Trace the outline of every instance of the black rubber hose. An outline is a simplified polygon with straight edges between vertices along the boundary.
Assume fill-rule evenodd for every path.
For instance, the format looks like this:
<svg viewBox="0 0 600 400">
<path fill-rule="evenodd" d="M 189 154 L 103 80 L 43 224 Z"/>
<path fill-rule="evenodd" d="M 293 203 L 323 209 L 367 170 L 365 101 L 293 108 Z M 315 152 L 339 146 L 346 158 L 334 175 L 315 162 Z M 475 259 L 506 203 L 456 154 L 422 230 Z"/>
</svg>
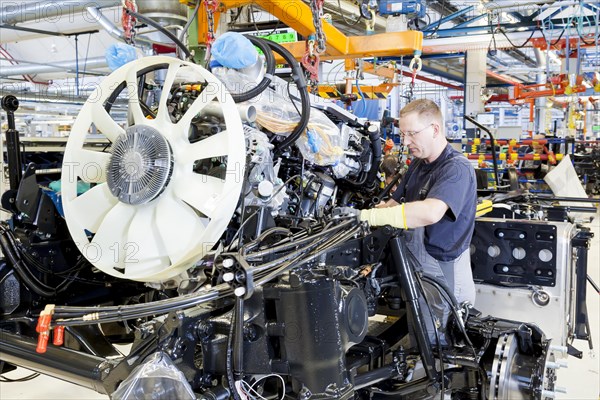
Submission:
<svg viewBox="0 0 600 400">
<path fill-rule="evenodd" d="M 372 151 L 373 157 L 371 167 L 367 173 L 362 176 L 360 180 L 354 181 L 349 179 L 345 179 L 346 182 L 352 186 L 357 189 L 361 188 L 366 182 L 369 185 L 374 182 L 381 162 L 383 152 L 382 151 L 382 146 L 380 138 L 380 134 L 379 129 L 373 131 L 369 131 L 367 127 L 367 129 L 370 141 L 370 146 Z M 370 125 L 374 127 L 376 125 Z"/>
<path fill-rule="evenodd" d="M 379 169 L 383 154 L 380 134 L 380 130 L 374 125 L 370 125 L 367 129 L 371 143 L 371 146 L 373 154 L 373 158 L 372 165 L 367 178 L 367 182 L 373 182 Z M 372 131 L 368 129 L 372 127 L 377 128 Z"/>
<path fill-rule="evenodd" d="M 243 341 L 244 327 L 244 299 L 241 297 L 237 297 L 234 309 L 235 317 L 235 325 L 233 343 L 232 342 L 233 350 L 233 373 L 236 380 L 243 380 L 243 365 L 244 345 Z"/>
<path fill-rule="evenodd" d="M 230 390 L 233 400 L 242 400 L 239 394 L 235 385 L 235 380 L 233 368 L 233 340 L 235 332 L 236 316 L 235 310 L 232 310 L 232 315 L 230 324 L 230 328 L 227 342 L 226 357 L 226 376 L 227 384 Z"/>
<path fill-rule="evenodd" d="M 373 207 L 380 203 L 382 199 L 386 197 L 394 186 L 398 183 L 403 176 L 403 172 L 397 172 L 392 178 L 391 182 L 387 185 L 385 187 L 382 191 L 372 198 L 370 203 L 370 207 Z"/>
<path fill-rule="evenodd" d="M 244 93 L 234 94 L 233 92 L 231 95 L 235 103 L 243 102 L 251 99 L 262 93 L 270 84 L 273 78 L 276 65 L 275 58 L 267 43 L 263 39 L 250 35 L 245 35 L 246 38 L 250 40 L 250 42 L 261 50 L 265 56 L 266 65 L 266 72 L 261 82 L 255 87 Z"/>
<path fill-rule="evenodd" d="M 0 236 L 0 246 L 4 254 L 12 265 L 19 278 L 21 278 L 27 288 L 31 290 L 39 296 L 49 298 L 54 297 L 56 293 L 54 289 L 52 289 L 40 282 L 34 277 L 29 275 L 29 271 L 17 257 L 3 233 Z"/>
<path fill-rule="evenodd" d="M 162 33 L 166 35 L 169 39 L 173 41 L 175 45 L 179 47 L 185 54 L 193 62 L 192 54 L 182 42 L 172 33 L 166 29 L 157 22 L 152 19 L 140 14 L 126 8 L 127 13 L 135 18 L 140 20 L 158 30 Z"/>
<path fill-rule="evenodd" d="M 284 47 L 274 42 L 267 40 L 264 41 L 271 47 L 271 49 L 281 55 L 285 60 L 287 64 L 291 66 L 293 74 L 293 78 L 300 93 L 302 109 L 300 122 L 299 122 L 290 135 L 281 142 L 275 145 L 274 154 L 280 154 L 290 145 L 295 142 L 306 129 L 307 128 L 310 116 L 310 101 L 308 93 L 308 90 L 302 69 L 291 53 Z"/>
</svg>

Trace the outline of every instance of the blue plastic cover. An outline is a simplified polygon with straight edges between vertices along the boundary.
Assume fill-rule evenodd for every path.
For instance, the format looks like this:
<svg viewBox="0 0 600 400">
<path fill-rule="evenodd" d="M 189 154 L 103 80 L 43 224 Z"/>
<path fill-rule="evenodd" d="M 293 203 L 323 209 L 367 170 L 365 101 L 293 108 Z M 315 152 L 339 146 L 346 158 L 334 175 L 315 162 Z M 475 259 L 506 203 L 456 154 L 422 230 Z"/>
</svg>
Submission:
<svg viewBox="0 0 600 400">
<path fill-rule="evenodd" d="M 245 37 L 242 34 L 234 32 L 227 32 L 219 37 L 213 44 L 211 48 L 211 57 L 221 65 L 228 68 L 239 69 L 248 67 L 253 65 L 257 62 L 258 54 L 252 43 Z"/>
<path fill-rule="evenodd" d="M 109 68 L 113 71 L 124 65 L 129 62 L 136 60 L 137 56 L 136 49 L 132 46 L 122 43 L 116 43 L 109 46 L 106 51 L 105 55 Z"/>
</svg>

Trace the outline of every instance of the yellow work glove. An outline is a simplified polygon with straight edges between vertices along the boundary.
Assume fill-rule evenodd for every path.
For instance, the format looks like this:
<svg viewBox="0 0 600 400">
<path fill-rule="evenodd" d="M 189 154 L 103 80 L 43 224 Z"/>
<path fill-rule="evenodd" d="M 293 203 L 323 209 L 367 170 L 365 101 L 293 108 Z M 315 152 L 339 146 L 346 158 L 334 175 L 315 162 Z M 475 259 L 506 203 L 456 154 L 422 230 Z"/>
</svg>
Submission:
<svg viewBox="0 0 600 400">
<path fill-rule="evenodd" d="M 390 225 L 395 228 L 408 229 L 406 222 L 405 211 L 405 204 L 403 203 L 397 206 L 384 208 L 376 208 L 364 210 L 361 210 L 359 217 L 360 221 L 367 221 L 370 226 L 379 226 Z"/>
</svg>

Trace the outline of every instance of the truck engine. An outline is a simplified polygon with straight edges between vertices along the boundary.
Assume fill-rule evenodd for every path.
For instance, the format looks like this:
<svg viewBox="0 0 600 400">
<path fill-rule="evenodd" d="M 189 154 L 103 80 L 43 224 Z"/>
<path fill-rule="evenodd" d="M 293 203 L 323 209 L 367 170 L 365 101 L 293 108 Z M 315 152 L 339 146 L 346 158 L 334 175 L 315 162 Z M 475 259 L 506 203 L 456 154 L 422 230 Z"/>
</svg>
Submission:
<svg viewBox="0 0 600 400">
<path fill-rule="evenodd" d="M 378 125 L 360 119 L 335 104 L 309 94 L 303 72 L 284 47 L 267 40 L 248 37 L 264 53 L 255 76 L 221 66 L 211 69 L 169 57 L 151 56 L 126 64 L 107 77 L 82 107 L 65 149 L 59 199 L 36 181 L 35 166 L 30 164 L 3 198 L 3 205 L 12 215 L 0 225 L 0 356 L 3 372 L 19 366 L 84 386 L 118 399 L 409 399 L 432 398 L 473 399 L 554 399 L 557 361 L 568 354 L 567 345 L 578 333 L 579 320 L 550 338 L 539 325 L 498 314 L 493 301 L 482 296 L 485 309 L 457 303 L 449 290 L 422 273 L 404 245 L 404 231 L 388 226 L 376 229 L 344 212 L 344 207 L 365 208 L 377 203 L 390 190 L 379 186 L 378 170 L 383 154 Z M 563 299 L 565 318 L 572 318 L 577 302 L 567 298 L 585 268 L 586 232 L 571 223 L 513 218 L 511 214 L 478 221 L 472 247 L 474 275 L 480 288 L 523 289 L 526 298 L 534 296 L 537 309 L 544 309 L 547 297 Z M 498 270 L 489 251 L 511 251 L 497 233 L 545 235 L 534 250 L 554 260 L 541 278 L 534 267 L 523 272 L 511 256 L 502 262 L 510 271 Z M 431 318 L 421 305 L 425 290 L 433 291 L 452 308 L 449 322 L 432 321 L 446 341 L 430 342 L 425 329 L 425 318 Z M 86 135 L 93 130 L 105 136 L 112 144 L 102 151 L 86 148 Z M 276 53 L 293 69 L 288 79 L 274 75 Z M 127 108 L 128 125 L 119 125 L 112 116 L 115 108 Z M 578 271 L 551 279 L 547 272 Z M 574 268 L 571 253 L 580 251 L 582 255 Z M 564 242 L 549 238 L 558 230 Z M 542 290 L 543 286 L 558 286 L 556 291 Z"/>
</svg>

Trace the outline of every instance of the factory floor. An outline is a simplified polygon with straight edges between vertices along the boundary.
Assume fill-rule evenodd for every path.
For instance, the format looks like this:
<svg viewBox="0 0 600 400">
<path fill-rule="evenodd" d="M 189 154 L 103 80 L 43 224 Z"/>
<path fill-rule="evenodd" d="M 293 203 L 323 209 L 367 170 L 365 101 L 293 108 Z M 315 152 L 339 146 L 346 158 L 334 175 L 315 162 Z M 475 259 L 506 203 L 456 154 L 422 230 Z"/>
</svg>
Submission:
<svg viewBox="0 0 600 400">
<path fill-rule="evenodd" d="M 587 301 L 588 312 L 590 319 L 590 328 L 593 340 L 594 350 L 590 351 L 586 342 L 579 340 L 574 341 L 573 345 L 584 352 L 583 359 L 579 360 L 573 357 L 566 358 L 569 367 L 557 369 L 558 379 L 556 385 L 565 389 L 567 393 L 558 393 L 556 399 L 583 400 L 600 400 L 600 296 L 588 284 Z M 0 383 L 0 400 L 60 400 L 75 399 L 79 400 L 98 399 L 108 399 L 108 397 L 87 389 L 49 377 L 41 375 L 31 381 L 20 383 Z M 600 213 L 590 225 L 595 236 L 592 241 L 592 245 L 589 254 L 588 273 L 596 283 L 600 285 Z M 29 375 L 30 371 L 19 368 L 15 371 L 9 372 L 6 376 L 13 379 Z"/>
</svg>

